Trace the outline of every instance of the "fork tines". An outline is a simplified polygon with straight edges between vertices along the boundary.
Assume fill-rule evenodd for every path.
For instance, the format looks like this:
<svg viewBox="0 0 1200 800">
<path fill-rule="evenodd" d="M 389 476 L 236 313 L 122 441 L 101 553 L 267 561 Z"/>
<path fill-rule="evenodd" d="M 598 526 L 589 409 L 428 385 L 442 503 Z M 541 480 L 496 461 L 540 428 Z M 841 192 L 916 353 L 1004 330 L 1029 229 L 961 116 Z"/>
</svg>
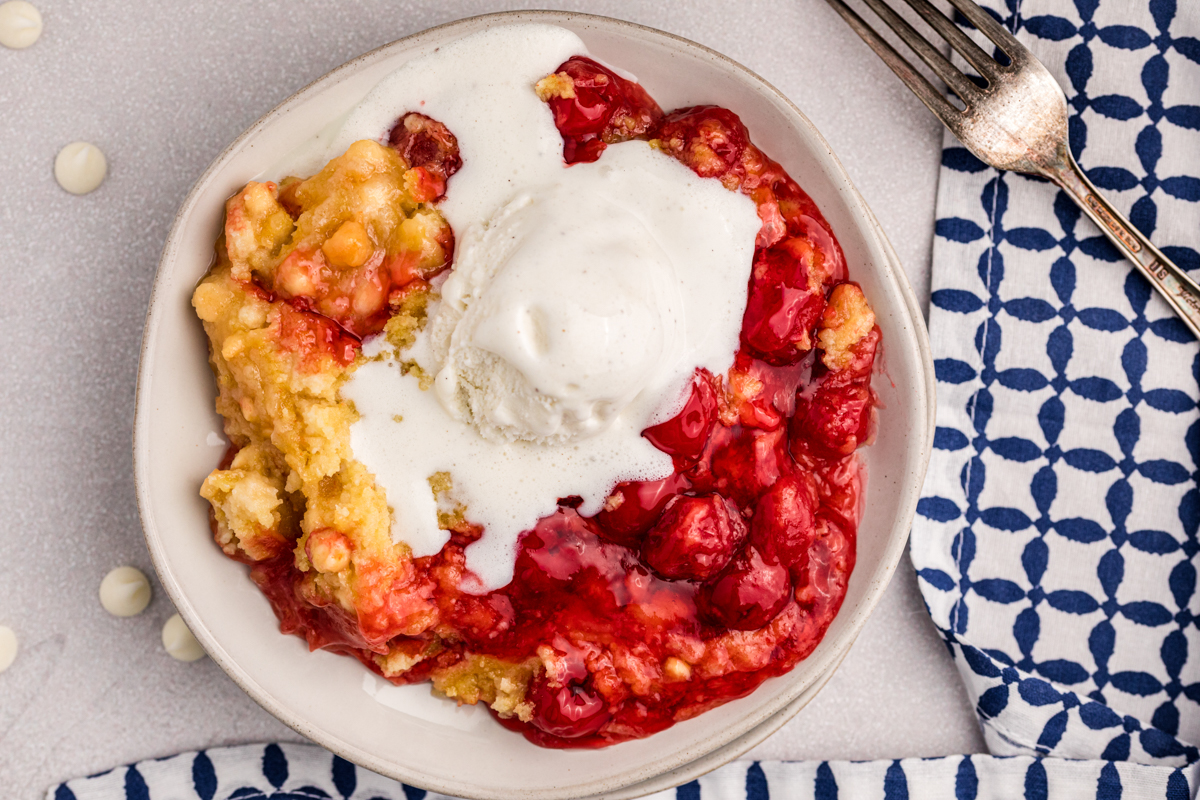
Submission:
<svg viewBox="0 0 1200 800">
<path fill-rule="evenodd" d="M 967 61 L 989 85 L 995 84 L 1004 74 L 1013 72 L 1027 60 L 1028 51 L 986 11 L 970 0 L 948 0 L 956 9 L 1008 57 L 1010 64 L 1002 64 L 986 52 L 928 0 L 906 0 L 907 4 L 958 53 Z M 904 57 L 842 0 L 826 0 L 924 103 L 941 118 L 958 116 L 960 112 Z M 942 53 L 883 0 L 863 0 L 880 19 L 899 36 L 962 101 L 969 109 L 975 98 L 987 91 L 950 62 Z"/>
</svg>

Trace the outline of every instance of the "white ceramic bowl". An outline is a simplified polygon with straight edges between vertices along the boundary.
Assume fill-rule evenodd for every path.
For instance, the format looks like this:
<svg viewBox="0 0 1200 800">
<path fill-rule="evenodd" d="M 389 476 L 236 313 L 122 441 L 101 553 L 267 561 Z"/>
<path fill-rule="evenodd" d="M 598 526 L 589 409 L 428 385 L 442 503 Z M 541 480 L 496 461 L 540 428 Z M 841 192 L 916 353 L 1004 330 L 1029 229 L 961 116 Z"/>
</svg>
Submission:
<svg viewBox="0 0 1200 800">
<path fill-rule="evenodd" d="M 368 768 L 423 788 L 471 798 L 633 797 L 695 777 L 740 754 L 785 722 L 816 692 L 840 662 L 881 595 L 902 553 L 930 452 L 933 429 L 932 365 L 919 309 L 895 256 L 828 145 L 794 105 L 754 73 L 709 49 L 662 32 L 607 18 L 561 12 L 517 12 L 476 17 L 435 28 L 377 49 L 333 71 L 271 111 L 226 149 L 197 182 L 179 211 L 162 256 L 145 329 L 139 377 L 134 448 L 138 500 L 150 553 L 169 596 L 212 658 L 258 703 L 301 734 Z M 744 119 L 756 143 L 783 165 L 818 203 L 845 250 L 852 272 L 872 303 L 884 335 L 884 369 L 874 380 L 881 402 L 878 440 L 863 453 L 869 475 L 855 571 L 842 609 L 817 650 L 788 675 L 768 680 L 756 692 L 644 740 L 588 751 L 541 749 L 496 724 L 483 708 L 461 707 L 431 696 L 428 686 L 393 687 L 347 657 L 309 652 L 301 638 L 280 635 L 276 618 L 242 566 L 226 558 L 211 540 L 206 502 L 198 496 L 199 484 L 222 456 L 221 423 L 213 410 L 214 387 L 206 359 L 206 341 L 188 300 L 209 265 L 226 198 L 251 179 L 270 177 L 281 157 L 317 140 L 381 78 L 408 60 L 484 27 L 522 21 L 554 23 L 577 32 L 595 56 L 634 73 L 666 110 L 702 102 L 728 106 Z"/>
</svg>

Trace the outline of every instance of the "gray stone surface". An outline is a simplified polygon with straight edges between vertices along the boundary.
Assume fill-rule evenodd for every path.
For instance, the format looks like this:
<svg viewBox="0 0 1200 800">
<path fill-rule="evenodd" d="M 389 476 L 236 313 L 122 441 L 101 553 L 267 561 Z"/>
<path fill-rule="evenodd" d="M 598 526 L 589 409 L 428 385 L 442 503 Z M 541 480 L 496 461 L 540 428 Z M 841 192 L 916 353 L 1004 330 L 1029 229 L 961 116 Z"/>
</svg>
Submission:
<svg viewBox="0 0 1200 800">
<path fill-rule="evenodd" d="M 0 317 L 5 338 L 0 366 L 0 506 L 6 517 L 0 533 L 5 569 L 0 585 L 0 622 L 15 629 L 23 647 L 14 666 L 0 677 L 0 786 L 6 799 L 31 800 L 56 781 L 190 748 L 297 737 L 250 701 L 210 660 L 184 665 L 165 656 L 158 629 L 173 610 L 159 587 L 148 611 L 133 619 L 110 618 L 97 603 L 98 584 L 108 569 L 128 562 L 152 574 L 135 507 L 130 448 L 135 380 L 143 317 L 158 256 L 175 209 L 210 160 L 256 118 L 303 85 L 361 52 L 438 23 L 520 4 L 476 1 L 320 3 L 270 0 L 145 4 L 100 0 L 36 0 L 46 20 L 42 40 L 26 51 L 0 50 Z M 793 98 L 831 142 L 895 245 L 920 296 L 926 299 L 941 130 L 935 121 L 820 0 L 660 3 L 607 1 L 550 5 L 631 19 L 694 39 L 746 63 Z M 887 758 L 982 751 L 983 746 L 967 699 L 921 603 L 907 560 L 845 663 L 816 701 L 752 753 L 761 758 Z M 72 197 L 55 185 L 51 168 L 58 148 L 78 138 L 96 143 L 109 155 L 110 177 L 92 196 Z"/>
</svg>

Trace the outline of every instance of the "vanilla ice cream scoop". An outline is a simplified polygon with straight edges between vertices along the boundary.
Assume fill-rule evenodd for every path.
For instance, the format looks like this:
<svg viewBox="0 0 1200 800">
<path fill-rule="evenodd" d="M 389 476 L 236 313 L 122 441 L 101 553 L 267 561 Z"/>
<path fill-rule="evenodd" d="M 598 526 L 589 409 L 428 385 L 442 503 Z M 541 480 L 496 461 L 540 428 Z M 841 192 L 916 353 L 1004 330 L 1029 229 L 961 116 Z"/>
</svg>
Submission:
<svg viewBox="0 0 1200 800">
<path fill-rule="evenodd" d="M 511 581 L 521 534 L 558 509 L 558 498 L 579 497 L 581 515 L 595 515 L 619 481 L 655 481 L 672 474 L 672 458 L 640 434 L 681 409 L 696 367 L 723 375 L 737 350 L 759 220 L 754 202 L 638 140 L 609 145 L 599 161 L 566 166 L 554 117 L 532 89 L 538 80 L 587 47 L 572 31 L 545 25 L 493 26 L 413 60 L 379 83 L 349 116 L 335 138 L 334 152 L 390 129 L 401 109 L 418 109 L 455 132 L 464 162 L 438 207 L 456 235 L 453 269 L 434 286 L 442 299 L 430 303 L 428 323 L 394 358 L 372 358 L 358 365 L 341 391 L 360 415 L 351 430 L 352 450 L 384 491 L 393 514 L 392 537 L 420 557 L 438 554 L 451 535 L 439 523 L 442 501 L 463 505 L 467 519 L 485 530 L 466 550 L 464 591 L 494 591 Z M 435 498 L 430 477 L 449 475 L 452 491 Z M 387 344 L 366 342 L 364 353 L 382 354 Z M 396 368 L 396 361 L 419 366 L 421 371 Z M 421 378 L 436 375 L 434 389 Z"/>
<path fill-rule="evenodd" d="M 439 398 L 455 417 L 474 423 L 484 437 L 497 441 L 561 442 L 592 436 L 606 429 L 619 414 L 670 372 L 669 367 L 684 355 L 684 303 L 674 265 L 652 232 L 622 198 L 631 189 L 624 177 L 602 167 L 596 170 L 595 192 L 564 185 L 520 194 L 486 226 L 472 228 L 459 246 L 455 268 L 442 290 L 443 302 L 432 332 L 432 347 L 443 365 L 435 380 Z"/>
</svg>

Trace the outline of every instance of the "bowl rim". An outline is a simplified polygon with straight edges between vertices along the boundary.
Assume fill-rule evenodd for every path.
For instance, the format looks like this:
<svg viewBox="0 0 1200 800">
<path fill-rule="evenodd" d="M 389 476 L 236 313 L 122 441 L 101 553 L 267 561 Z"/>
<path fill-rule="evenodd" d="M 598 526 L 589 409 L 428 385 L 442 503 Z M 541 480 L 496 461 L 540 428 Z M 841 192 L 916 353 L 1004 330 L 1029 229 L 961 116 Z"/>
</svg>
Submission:
<svg viewBox="0 0 1200 800">
<path fill-rule="evenodd" d="M 667 788 L 654 778 L 670 774 L 676 783 L 689 781 L 739 756 L 780 727 L 800 710 L 839 666 L 888 585 L 905 548 L 919 493 L 916 489 L 902 496 L 896 520 L 904 520 L 904 535 L 896 535 L 896 522 L 860 604 L 851 613 L 845 647 L 826 654 L 826 668 L 747 716 L 749 723 L 734 727 L 738 734 L 708 738 L 701 753 L 691 752 L 686 759 L 666 761 L 654 775 L 627 774 L 586 784 L 531 791 L 492 790 L 483 786 L 444 779 L 386 761 L 310 724 L 276 699 L 234 661 L 215 638 L 175 580 L 151 508 L 143 449 L 148 421 L 145 399 L 150 381 L 149 355 L 153 350 L 152 330 L 164 308 L 160 291 L 164 282 L 164 266 L 173 252 L 186 218 L 193 213 L 200 192 L 247 140 L 274 123 L 320 85 L 331 83 L 394 50 L 457 27 L 495 23 L 538 22 L 596 24 L 666 39 L 683 51 L 692 51 L 713 60 L 750 82 L 759 84 L 784 105 L 817 144 L 847 191 L 844 199 L 853 215 L 864 221 L 862 232 L 888 257 L 881 267 L 895 284 L 910 322 L 920 368 L 914 380 L 917 391 L 914 403 L 925 407 L 925 415 L 913 417 L 924 435 L 909 444 L 921 448 L 915 466 L 923 477 L 931 456 L 934 429 L 935 387 L 931 349 L 922 311 L 895 251 L 833 150 L 813 124 L 785 94 L 749 68 L 715 50 L 675 34 L 625 20 L 580 12 L 530 9 L 496 12 L 457 19 L 399 38 L 360 55 L 313 80 L 272 108 L 221 150 L 187 192 L 174 217 L 156 268 L 140 349 L 133 426 L 133 465 L 139 515 L 151 560 L 170 599 L 215 663 L 255 702 L 294 731 L 341 756 L 381 774 L 434 792 L 479 800 L 515 800 L 519 798 L 629 798 Z"/>
</svg>

